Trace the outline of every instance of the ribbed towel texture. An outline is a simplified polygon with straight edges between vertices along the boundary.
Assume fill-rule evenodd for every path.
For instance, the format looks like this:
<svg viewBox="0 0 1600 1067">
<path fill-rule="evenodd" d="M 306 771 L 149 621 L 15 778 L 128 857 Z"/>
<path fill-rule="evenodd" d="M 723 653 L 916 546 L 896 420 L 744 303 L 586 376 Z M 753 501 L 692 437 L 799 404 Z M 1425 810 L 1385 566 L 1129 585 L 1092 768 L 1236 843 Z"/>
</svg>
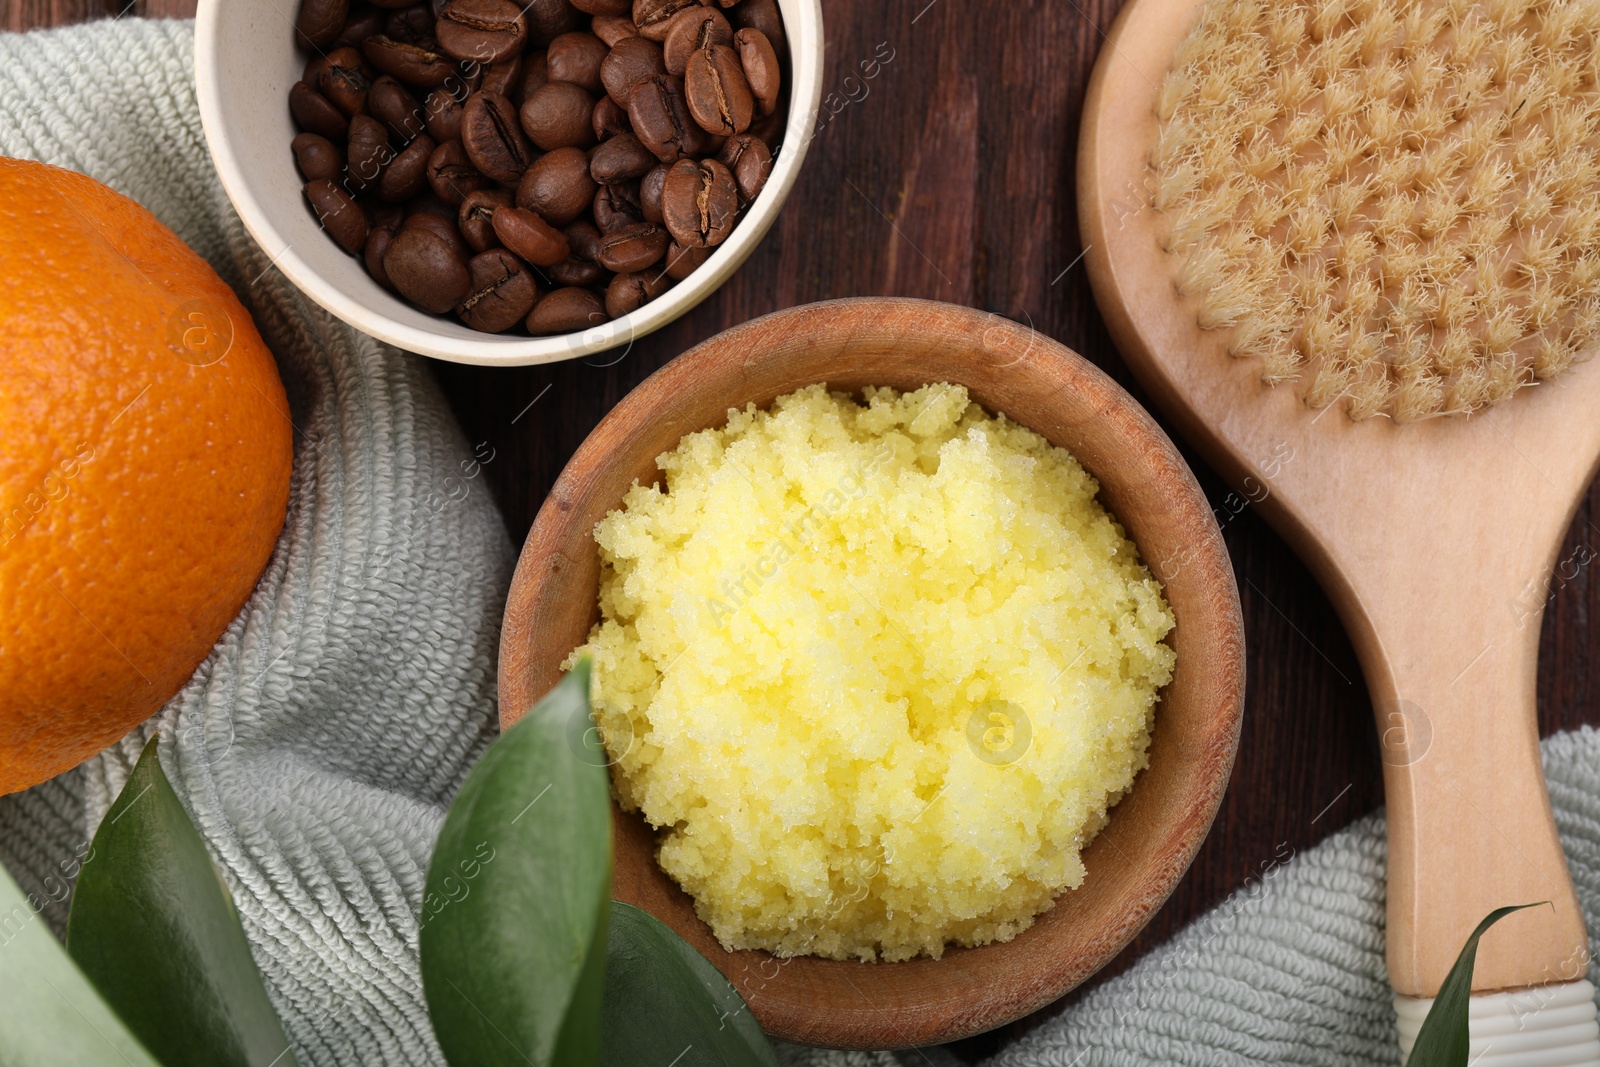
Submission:
<svg viewBox="0 0 1600 1067">
<path fill-rule="evenodd" d="M 60 931 L 67 907 L 51 872 L 83 846 L 152 732 L 162 737 L 162 759 L 222 868 L 298 1058 L 309 1067 L 442 1064 L 420 994 L 416 924 L 425 864 L 449 797 L 494 732 L 494 673 L 499 622 L 513 551 L 474 465 L 488 454 L 464 440 L 420 360 L 386 348 L 333 320 L 296 292 L 245 235 L 211 169 L 194 101 L 190 24 L 128 20 L 22 36 L 0 35 L 0 153 L 44 160 L 88 173 L 142 202 L 207 258 L 239 293 L 279 359 L 297 429 L 295 469 L 286 531 L 254 597 L 188 685 L 158 716 L 113 749 L 57 780 L 0 802 L 0 862 L 47 904 L 43 917 Z M 1399 1063 L 1383 960 L 1383 822 L 1371 816 L 1300 855 L 1262 856 L 1252 883 L 1122 975 L 1097 987 L 994 1058 L 989 1067 Z M 1600 734 L 1587 730 L 1546 740 L 1544 752 L 1554 806 L 1592 936 L 1600 915 Z M 785 1067 L 948 1067 L 957 1062 L 945 1049 L 847 1054 L 783 1046 Z"/>
</svg>

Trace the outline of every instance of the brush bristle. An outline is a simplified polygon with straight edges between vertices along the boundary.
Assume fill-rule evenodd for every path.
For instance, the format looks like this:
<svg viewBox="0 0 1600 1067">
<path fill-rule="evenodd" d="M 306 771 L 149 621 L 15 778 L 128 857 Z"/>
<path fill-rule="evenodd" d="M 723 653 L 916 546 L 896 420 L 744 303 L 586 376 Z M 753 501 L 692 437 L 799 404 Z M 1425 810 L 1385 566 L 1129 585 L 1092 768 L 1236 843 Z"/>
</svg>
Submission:
<svg viewBox="0 0 1600 1067">
<path fill-rule="evenodd" d="M 1159 137 L 1151 152 L 1152 200 L 1167 222 L 1166 250 L 1178 259 L 1175 286 L 1192 300 L 1201 329 L 1227 331 L 1230 354 L 1258 360 L 1263 381 L 1302 381 L 1309 406 L 1341 403 L 1354 419 L 1383 414 L 1402 421 L 1471 412 L 1559 374 L 1600 348 L 1600 0 L 1207 0 L 1196 28 L 1182 43 L 1158 96 Z"/>
</svg>

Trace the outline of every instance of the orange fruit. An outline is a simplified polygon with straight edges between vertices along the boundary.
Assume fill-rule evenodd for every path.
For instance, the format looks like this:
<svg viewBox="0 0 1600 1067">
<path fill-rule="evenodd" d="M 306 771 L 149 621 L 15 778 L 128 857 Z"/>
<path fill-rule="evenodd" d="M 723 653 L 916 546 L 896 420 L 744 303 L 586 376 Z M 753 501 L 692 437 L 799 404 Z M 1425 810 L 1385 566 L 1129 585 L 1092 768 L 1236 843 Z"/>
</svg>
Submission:
<svg viewBox="0 0 1600 1067">
<path fill-rule="evenodd" d="M 86 176 L 40 164 L 0 158 L 0 485 L 0 795 L 21 790 L 77 765 L 152 714 L 182 687 L 242 607 L 272 553 L 287 507 L 293 430 L 275 361 L 233 292 L 202 259 L 144 208 Z"/>
</svg>

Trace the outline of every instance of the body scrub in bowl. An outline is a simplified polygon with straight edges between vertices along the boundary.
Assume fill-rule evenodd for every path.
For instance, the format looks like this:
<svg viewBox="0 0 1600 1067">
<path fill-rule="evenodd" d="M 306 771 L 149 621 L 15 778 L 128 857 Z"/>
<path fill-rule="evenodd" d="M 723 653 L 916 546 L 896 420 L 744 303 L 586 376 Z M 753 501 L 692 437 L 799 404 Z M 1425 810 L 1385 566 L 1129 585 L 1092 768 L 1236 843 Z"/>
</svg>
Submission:
<svg viewBox="0 0 1600 1067">
<path fill-rule="evenodd" d="M 890 961 L 1012 938 L 1086 876 L 1080 854 L 1144 764 L 1157 692 L 1173 675 L 1172 613 L 1133 545 L 1094 497 L 1099 486 L 1067 451 L 971 402 L 965 387 L 937 383 L 909 392 L 867 387 L 864 405 L 819 383 L 778 398 L 769 410 L 730 410 L 727 425 L 690 434 L 658 460 L 666 485 L 635 485 L 598 527 L 601 618 L 584 649 L 595 655 L 594 700 L 621 804 L 664 832 L 658 858 L 726 948 Z"/>
</svg>

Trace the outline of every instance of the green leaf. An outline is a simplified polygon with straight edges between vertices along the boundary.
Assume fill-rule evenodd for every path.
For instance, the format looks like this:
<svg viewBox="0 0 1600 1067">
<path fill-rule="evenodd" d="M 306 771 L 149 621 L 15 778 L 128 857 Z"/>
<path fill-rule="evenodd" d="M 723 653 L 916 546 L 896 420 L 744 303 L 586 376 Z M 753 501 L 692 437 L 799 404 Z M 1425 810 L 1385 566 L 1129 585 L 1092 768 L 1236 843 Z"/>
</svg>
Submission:
<svg viewBox="0 0 1600 1067">
<path fill-rule="evenodd" d="M 1469 1054 L 1469 1007 L 1476 952 L 1480 938 L 1489 928 L 1506 915 L 1547 902 L 1497 908 L 1486 916 L 1468 938 L 1456 962 L 1446 977 L 1419 1031 L 1405 1067 L 1466 1067 Z"/>
<path fill-rule="evenodd" d="M 697 1067 L 778 1067 L 775 1053 L 738 992 L 714 966 L 672 930 L 641 909 L 613 901 L 607 955 L 602 1062 L 609 1067 L 628 1067 L 639 1064 L 693 1064 Z"/>
<path fill-rule="evenodd" d="M 252 957 L 243 928 L 203 842 L 163 772 L 152 739 L 94 837 L 92 857 L 79 876 L 68 921 L 67 950 L 127 1026 L 165 1067 L 291 1067 L 295 1061 Z"/>
<path fill-rule="evenodd" d="M 447 814 L 428 872 L 420 933 L 422 976 L 433 1025 L 446 1059 L 457 1067 L 592 1067 L 597 1064 L 611 872 L 610 790 L 604 760 L 574 739 L 588 723 L 589 661 L 585 658 L 536 706 L 494 743 L 466 780 Z"/>
<path fill-rule="evenodd" d="M 27 897 L 0 866 L 0 991 L 0 1064 L 9 1067 L 160 1067 L 127 1029 L 67 955 L 38 914 L 37 902 Z"/>
</svg>

